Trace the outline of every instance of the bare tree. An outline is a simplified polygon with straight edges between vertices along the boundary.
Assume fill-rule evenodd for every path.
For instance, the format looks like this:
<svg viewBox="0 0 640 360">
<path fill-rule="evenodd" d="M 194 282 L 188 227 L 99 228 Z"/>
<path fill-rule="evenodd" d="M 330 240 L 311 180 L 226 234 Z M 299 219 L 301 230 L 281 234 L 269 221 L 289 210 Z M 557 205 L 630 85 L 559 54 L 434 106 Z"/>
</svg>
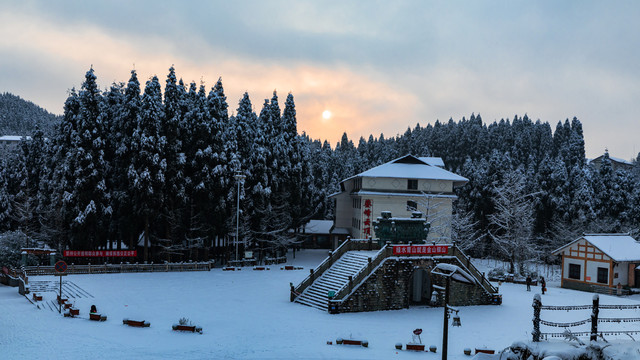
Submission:
<svg viewBox="0 0 640 360">
<path fill-rule="evenodd" d="M 451 214 L 448 207 L 442 206 L 438 199 L 442 197 L 442 194 L 429 194 L 422 192 L 422 197 L 417 202 L 417 210 L 423 212 L 427 220 L 430 224 L 429 234 L 434 241 L 439 242 L 446 242 L 450 241 L 452 237 L 451 230 Z"/>
<path fill-rule="evenodd" d="M 451 239 L 456 242 L 462 251 L 473 250 L 476 246 L 484 237 L 477 228 L 479 221 L 473 221 L 473 214 L 458 207 L 455 210 L 452 216 L 451 227 Z"/>
<path fill-rule="evenodd" d="M 488 217 L 490 224 L 489 235 L 495 247 L 510 263 L 510 272 L 514 273 L 517 264 L 538 252 L 532 240 L 533 204 L 529 198 L 532 194 L 525 194 L 526 184 L 524 175 L 519 170 L 512 170 L 506 173 L 501 183 L 493 184 L 494 202 L 496 211 Z"/>
</svg>

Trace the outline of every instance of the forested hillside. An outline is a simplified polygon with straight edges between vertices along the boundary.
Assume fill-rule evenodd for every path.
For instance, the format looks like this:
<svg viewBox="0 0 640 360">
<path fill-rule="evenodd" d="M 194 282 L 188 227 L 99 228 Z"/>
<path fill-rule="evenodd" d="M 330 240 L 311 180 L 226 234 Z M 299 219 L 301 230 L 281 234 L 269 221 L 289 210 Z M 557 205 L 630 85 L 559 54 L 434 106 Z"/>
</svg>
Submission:
<svg viewBox="0 0 640 360">
<path fill-rule="evenodd" d="M 32 134 L 37 126 L 46 134 L 52 134 L 55 124 L 59 122 L 61 117 L 50 113 L 37 105 L 10 93 L 0 93 L 0 136 L 5 135 L 12 135 L 27 136 Z"/>
<path fill-rule="evenodd" d="M 11 156 L 0 158 L 0 232 L 19 230 L 58 249 L 93 249 L 106 246 L 113 239 L 133 247 L 139 240 L 145 245 L 144 260 L 194 257 L 235 233 L 238 180 L 240 184 L 240 237 L 261 256 L 278 253 L 297 240 L 295 230 L 310 219 L 332 219 L 335 209 L 329 195 L 337 191 L 341 180 L 405 154 L 442 157 L 448 169 L 468 178 L 470 182 L 457 190 L 453 226 L 454 239 L 475 256 L 494 256 L 517 263 L 524 259 L 547 258 L 551 250 L 585 232 L 637 232 L 640 221 L 640 166 L 636 160 L 633 170 L 615 172 L 606 156 L 599 170 L 587 164 L 582 125 L 577 118 L 557 123 L 554 131 L 548 122 L 533 121 L 526 116 L 485 124 L 479 115 L 410 128 L 402 135 L 360 138 L 357 145 L 344 134 L 337 146 L 298 134 L 294 96 L 288 93 L 282 106 L 275 91 L 256 114 L 249 94 L 245 93 L 231 116 L 221 80 L 207 90 L 204 85 L 184 84 L 171 67 L 163 85 L 156 76 L 141 85 L 134 70 L 127 83 L 115 84 L 105 91 L 99 90 L 93 69 L 88 71 L 80 91 L 72 90 L 66 101 L 60 127 L 49 137 L 38 131 Z"/>
</svg>

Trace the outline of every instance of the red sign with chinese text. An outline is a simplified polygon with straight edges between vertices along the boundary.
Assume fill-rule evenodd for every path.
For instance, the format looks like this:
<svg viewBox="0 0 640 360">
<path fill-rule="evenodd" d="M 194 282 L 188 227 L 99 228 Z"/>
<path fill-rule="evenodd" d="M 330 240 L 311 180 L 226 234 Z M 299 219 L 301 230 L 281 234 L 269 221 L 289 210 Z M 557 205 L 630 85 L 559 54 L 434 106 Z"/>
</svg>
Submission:
<svg viewBox="0 0 640 360">
<path fill-rule="evenodd" d="M 62 252 L 64 257 L 137 257 L 137 250 L 108 250 L 104 251 L 98 250 L 99 251 L 70 250 L 66 250 Z"/>
<path fill-rule="evenodd" d="M 364 221 L 363 233 L 366 237 L 371 236 L 371 226 L 372 204 L 372 200 L 370 199 L 365 199 L 364 202 L 364 212 L 363 210 L 364 216 L 365 214 Z"/>
<path fill-rule="evenodd" d="M 448 246 L 444 245 L 393 245 L 393 255 L 446 255 L 448 252 Z"/>
</svg>

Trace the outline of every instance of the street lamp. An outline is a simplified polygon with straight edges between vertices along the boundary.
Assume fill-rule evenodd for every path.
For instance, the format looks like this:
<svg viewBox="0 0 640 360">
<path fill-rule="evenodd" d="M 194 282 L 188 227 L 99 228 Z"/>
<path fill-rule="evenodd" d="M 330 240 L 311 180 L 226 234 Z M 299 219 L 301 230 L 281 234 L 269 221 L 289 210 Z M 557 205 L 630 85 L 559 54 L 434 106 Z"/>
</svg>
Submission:
<svg viewBox="0 0 640 360">
<path fill-rule="evenodd" d="M 239 225 L 240 203 L 240 185 L 242 181 L 247 177 L 238 170 L 235 174 L 234 177 L 236 179 L 237 183 L 237 205 L 236 218 L 237 222 L 236 227 L 235 252 L 235 257 L 236 263 L 239 259 L 238 258 L 238 252 L 239 230 Z"/>
<path fill-rule="evenodd" d="M 452 264 L 440 263 L 430 272 L 435 275 L 439 275 L 445 277 L 446 281 L 444 305 L 443 343 L 442 348 L 442 360 L 447 360 L 448 338 L 448 320 L 451 313 L 454 313 L 452 326 L 461 326 L 460 318 L 458 315 L 458 309 L 450 306 L 449 301 L 450 283 L 452 279 L 459 282 L 467 284 L 474 284 L 476 281 L 472 276 L 457 266 Z"/>
</svg>

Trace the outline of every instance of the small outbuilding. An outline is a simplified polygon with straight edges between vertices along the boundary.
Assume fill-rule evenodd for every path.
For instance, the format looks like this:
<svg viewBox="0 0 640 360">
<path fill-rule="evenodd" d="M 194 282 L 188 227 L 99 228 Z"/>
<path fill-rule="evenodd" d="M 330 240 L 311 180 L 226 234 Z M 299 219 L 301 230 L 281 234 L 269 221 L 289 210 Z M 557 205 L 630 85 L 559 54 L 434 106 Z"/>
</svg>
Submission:
<svg viewBox="0 0 640 360">
<path fill-rule="evenodd" d="M 628 234 L 586 234 L 554 251 L 553 254 L 562 257 L 562 274 L 561 287 L 586 291 L 596 291 L 604 289 L 612 289 L 619 286 L 626 287 L 640 287 L 640 247 L 640 243 Z"/>
</svg>

